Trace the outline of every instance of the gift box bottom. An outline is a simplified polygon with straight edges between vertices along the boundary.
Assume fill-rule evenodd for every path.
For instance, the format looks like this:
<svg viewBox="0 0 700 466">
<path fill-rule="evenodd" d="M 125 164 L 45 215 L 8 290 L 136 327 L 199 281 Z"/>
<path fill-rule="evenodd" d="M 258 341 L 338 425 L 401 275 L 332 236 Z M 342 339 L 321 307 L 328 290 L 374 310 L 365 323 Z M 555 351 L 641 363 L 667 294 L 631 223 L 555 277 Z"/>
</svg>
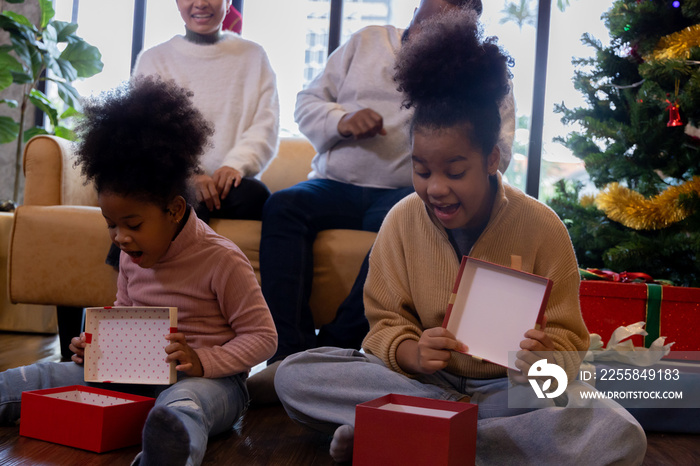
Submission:
<svg viewBox="0 0 700 466">
<path fill-rule="evenodd" d="M 156 399 L 85 386 L 78 385 L 50 389 L 22 392 L 20 435 L 100 453 L 141 443 L 141 433 L 147 416 Z"/>
<path fill-rule="evenodd" d="M 477 405 L 393 394 L 389 394 L 371 401 L 357 405 L 353 455 L 353 466 L 372 465 L 424 465 L 428 466 L 449 465 L 462 466 L 474 464 L 476 449 Z"/>
</svg>

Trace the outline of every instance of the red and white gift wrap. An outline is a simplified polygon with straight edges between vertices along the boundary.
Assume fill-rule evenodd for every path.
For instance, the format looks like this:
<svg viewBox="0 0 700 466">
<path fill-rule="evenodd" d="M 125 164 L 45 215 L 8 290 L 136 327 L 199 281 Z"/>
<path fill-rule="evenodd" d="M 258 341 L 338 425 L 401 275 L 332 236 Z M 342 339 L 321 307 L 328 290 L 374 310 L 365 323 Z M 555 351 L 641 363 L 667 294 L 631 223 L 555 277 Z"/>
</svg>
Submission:
<svg viewBox="0 0 700 466">
<path fill-rule="evenodd" d="M 632 337 L 635 346 L 648 346 L 660 336 L 666 337 L 666 343 L 675 342 L 671 351 L 700 351 L 700 339 L 697 332 L 700 327 L 700 288 L 681 287 L 642 283 L 620 283 L 607 281 L 585 280 L 581 282 L 580 293 L 581 311 L 589 332 L 599 334 L 604 342 L 608 342 L 613 331 L 619 327 L 642 321 L 646 322 L 647 337 L 643 340 L 641 336 Z"/>
<path fill-rule="evenodd" d="M 169 307 L 98 307 L 86 309 L 85 336 L 86 341 L 85 356 L 85 382 L 148 384 L 173 384 L 177 381 L 176 362 L 167 363 L 165 348 L 169 343 L 165 335 L 177 332 L 177 308 Z"/>
</svg>

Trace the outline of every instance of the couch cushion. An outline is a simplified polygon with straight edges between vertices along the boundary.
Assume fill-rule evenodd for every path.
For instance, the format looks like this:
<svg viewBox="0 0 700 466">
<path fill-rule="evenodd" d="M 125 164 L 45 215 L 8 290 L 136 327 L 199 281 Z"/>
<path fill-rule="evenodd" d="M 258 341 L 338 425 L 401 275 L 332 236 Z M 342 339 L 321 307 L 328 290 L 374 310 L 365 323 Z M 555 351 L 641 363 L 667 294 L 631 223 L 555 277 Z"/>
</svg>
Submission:
<svg viewBox="0 0 700 466">
<path fill-rule="evenodd" d="M 261 226 L 263 222 L 251 220 L 210 219 L 209 225 L 219 234 L 233 241 L 239 247 L 249 260 L 255 271 L 258 282 L 260 282 L 259 265 L 259 253 Z"/>
<path fill-rule="evenodd" d="M 274 157 L 261 175 L 261 181 L 273 192 L 290 187 L 300 182 L 307 180 L 315 150 L 309 141 L 303 138 L 282 138 L 280 142 L 278 154 Z"/>
<path fill-rule="evenodd" d="M 351 230 L 326 230 L 319 233 L 314 244 L 314 275 L 310 305 L 314 318 L 316 328 L 328 323 L 334 319 L 338 307 L 347 296 L 354 283 L 363 261 L 374 241 L 376 234 L 371 232 Z"/>
</svg>

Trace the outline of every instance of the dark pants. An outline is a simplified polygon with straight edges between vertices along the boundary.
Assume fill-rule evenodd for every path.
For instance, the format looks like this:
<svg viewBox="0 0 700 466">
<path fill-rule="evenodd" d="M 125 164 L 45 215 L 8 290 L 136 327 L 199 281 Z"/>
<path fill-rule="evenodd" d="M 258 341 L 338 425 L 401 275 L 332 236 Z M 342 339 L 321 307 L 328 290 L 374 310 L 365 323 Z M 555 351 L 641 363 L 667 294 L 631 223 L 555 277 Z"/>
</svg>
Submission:
<svg viewBox="0 0 700 466">
<path fill-rule="evenodd" d="M 311 311 L 309 305 L 313 273 L 313 243 L 319 231 L 331 229 L 350 229 L 377 232 L 385 216 L 394 204 L 413 191 L 412 187 L 393 189 L 366 188 L 330 180 L 309 180 L 273 194 L 264 207 L 260 251 L 260 266 L 262 290 L 272 314 L 278 334 L 278 348 L 270 363 L 297 352 L 316 347 L 321 343 L 325 345 L 358 348 L 368 329 L 364 313 L 362 293 L 368 267 L 364 264 L 349 296 L 341 306 L 335 321 L 322 329 L 317 340 Z"/>
<path fill-rule="evenodd" d="M 268 188 L 260 181 L 254 178 L 243 178 L 237 188 L 232 188 L 227 197 L 221 201 L 221 208 L 218 210 L 209 211 L 205 203 L 200 203 L 195 210 L 198 218 L 208 223 L 211 218 L 250 220 L 261 220 L 264 205 L 270 195 Z"/>
</svg>

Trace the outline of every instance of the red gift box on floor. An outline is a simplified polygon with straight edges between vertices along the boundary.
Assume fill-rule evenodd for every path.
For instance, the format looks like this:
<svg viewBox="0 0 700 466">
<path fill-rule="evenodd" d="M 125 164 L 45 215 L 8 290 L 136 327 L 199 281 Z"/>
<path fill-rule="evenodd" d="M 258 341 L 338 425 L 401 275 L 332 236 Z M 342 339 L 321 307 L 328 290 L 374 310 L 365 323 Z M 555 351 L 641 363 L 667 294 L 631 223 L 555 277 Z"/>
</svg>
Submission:
<svg viewBox="0 0 700 466">
<path fill-rule="evenodd" d="M 84 386 L 69 386 L 58 388 L 22 392 L 20 435 L 100 453 L 141 443 L 141 433 L 147 416 L 156 399 Z"/>
<path fill-rule="evenodd" d="M 632 337 L 634 346 L 648 346 L 660 336 L 666 336 L 666 344 L 673 342 L 672 351 L 700 351 L 700 340 L 696 331 L 700 328 L 700 288 L 680 287 L 638 283 L 618 283 L 605 281 L 585 280 L 581 282 L 580 293 L 581 311 L 589 332 L 599 334 L 606 345 L 614 330 L 621 326 L 625 326 L 642 321 L 646 322 L 645 330 L 648 334 L 643 341 L 641 336 Z"/>
<path fill-rule="evenodd" d="M 357 405 L 354 436 L 353 465 L 427 465 L 431 466 L 446 465 L 475 465 L 477 414 L 477 405 L 466 403 L 438 400 L 416 397 L 390 394 L 371 401 Z"/>
</svg>

